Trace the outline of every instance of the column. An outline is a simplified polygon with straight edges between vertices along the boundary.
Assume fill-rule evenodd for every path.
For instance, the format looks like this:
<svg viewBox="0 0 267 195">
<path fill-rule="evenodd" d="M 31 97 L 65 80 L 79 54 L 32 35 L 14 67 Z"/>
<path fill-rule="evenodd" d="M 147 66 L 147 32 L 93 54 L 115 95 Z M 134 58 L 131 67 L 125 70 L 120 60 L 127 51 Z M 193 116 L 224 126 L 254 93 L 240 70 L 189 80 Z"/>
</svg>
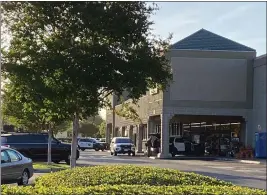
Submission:
<svg viewBox="0 0 267 195">
<path fill-rule="evenodd" d="M 110 130 L 109 126 L 111 125 L 107 124 L 106 125 L 106 135 L 105 136 L 107 145 L 108 144 L 110 144 Z"/>
<path fill-rule="evenodd" d="M 133 128 L 133 126 L 131 125 L 127 127 L 128 131 L 128 135 L 134 142 Z"/>
<path fill-rule="evenodd" d="M 171 157 L 171 156 L 169 152 L 169 122 L 171 118 L 171 115 L 167 114 L 161 114 L 161 150 L 159 154 L 158 153 L 158 158 L 167 158 Z"/>
<path fill-rule="evenodd" d="M 136 126 L 137 130 L 137 152 L 140 153 L 142 152 L 142 133 L 144 129 L 144 126 L 141 124 L 140 124 Z"/>
</svg>

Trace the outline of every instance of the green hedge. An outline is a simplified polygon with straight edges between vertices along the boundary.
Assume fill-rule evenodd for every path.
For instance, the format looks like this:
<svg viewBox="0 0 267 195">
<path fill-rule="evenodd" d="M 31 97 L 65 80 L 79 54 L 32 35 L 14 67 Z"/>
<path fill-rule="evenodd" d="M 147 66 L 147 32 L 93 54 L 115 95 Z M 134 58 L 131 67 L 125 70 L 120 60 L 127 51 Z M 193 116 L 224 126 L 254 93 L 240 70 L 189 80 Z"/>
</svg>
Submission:
<svg viewBox="0 0 267 195">
<path fill-rule="evenodd" d="M 159 186 L 137 185 L 101 185 L 97 186 L 94 186 L 79 188 L 53 187 L 55 188 L 39 187 L 41 188 L 27 187 L 8 187 L 6 186 L 2 187 L 2 195 L 101 195 L 162 195 L 266 195 L 265 191 L 246 188 L 242 187 L 234 186 Z"/>
<path fill-rule="evenodd" d="M 74 187 L 84 187 L 88 186 L 105 184 L 116 185 L 126 184 L 131 185 L 142 185 L 144 184 L 156 186 L 163 185 L 173 186 L 176 185 L 211 185 L 215 186 L 220 185 L 229 186 L 233 185 L 231 183 L 219 180 L 209 177 L 193 173 L 187 173 L 176 170 L 168 169 L 163 169 L 159 168 L 138 166 L 126 165 L 114 165 L 112 166 L 104 166 L 84 167 L 76 168 L 72 170 L 66 170 L 59 172 L 48 174 L 41 177 L 36 180 L 36 186 L 40 186 L 51 187 L 55 186 Z"/>
</svg>

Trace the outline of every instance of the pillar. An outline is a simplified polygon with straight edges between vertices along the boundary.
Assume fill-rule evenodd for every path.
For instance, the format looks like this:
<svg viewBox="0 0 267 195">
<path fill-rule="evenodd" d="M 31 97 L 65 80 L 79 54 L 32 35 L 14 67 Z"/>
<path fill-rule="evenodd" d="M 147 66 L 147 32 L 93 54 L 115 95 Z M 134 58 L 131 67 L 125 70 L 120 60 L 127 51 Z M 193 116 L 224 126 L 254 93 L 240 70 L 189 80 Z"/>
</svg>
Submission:
<svg viewBox="0 0 267 195">
<path fill-rule="evenodd" d="M 136 126 L 137 130 L 137 152 L 140 153 L 142 152 L 142 133 L 144 129 L 144 126 L 141 124 L 140 124 Z"/>
<path fill-rule="evenodd" d="M 158 158 L 167 158 L 171 157 L 171 156 L 169 152 L 169 122 L 172 116 L 169 114 L 161 114 L 161 145 L 161 150 L 159 154 L 158 153 Z"/>
<path fill-rule="evenodd" d="M 131 125 L 129 126 L 128 126 L 127 130 L 128 128 L 128 135 L 134 142 L 133 128 L 133 126 Z"/>
<path fill-rule="evenodd" d="M 108 144 L 110 144 L 110 129 L 111 131 L 110 126 L 109 124 L 106 124 L 106 135 L 105 136 L 107 145 Z"/>
</svg>

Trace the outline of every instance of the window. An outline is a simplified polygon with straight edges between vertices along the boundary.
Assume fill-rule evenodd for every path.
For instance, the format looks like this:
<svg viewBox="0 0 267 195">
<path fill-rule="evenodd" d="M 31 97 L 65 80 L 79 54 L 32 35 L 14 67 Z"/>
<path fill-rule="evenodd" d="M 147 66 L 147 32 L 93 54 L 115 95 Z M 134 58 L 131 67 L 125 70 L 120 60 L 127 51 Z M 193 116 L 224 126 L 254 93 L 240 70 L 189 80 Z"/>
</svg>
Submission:
<svg viewBox="0 0 267 195">
<path fill-rule="evenodd" d="M 8 155 L 6 151 L 1 151 L 1 163 L 6 163 L 10 162 L 9 156 Z"/>
<path fill-rule="evenodd" d="M 182 134 L 182 130 L 180 126 L 180 123 L 173 123 L 169 125 L 169 132 L 170 136 L 181 136 Z"/>
<path fill-rule="evenodd" d="M 161 124 L 157 124 L 156 126 L 155 124 L 155 133 L 161 133 Z"/>
<path fill-rule="evenodd" d="M 147 135 L 148 137 L 147 131 L 147 127 L 145 126 L 142 130 L 142 140 L 147 140 Z"/>
<path fill-rule="evenodd" d="M 4 144 L 7 142 L 7 138 L 5 137 L 1 137 L 1 143 Z"/>
<path fill-rule="evenodd" d="M 115 143 L 132 143 L 131 139 L 127 138 L 119 138 L 118 140 L 118 137 L 115 141 Z"/>
<path fill-rule="evenodd" d="M 95 139 L 88 139 L 88 142 L 96 143 L 99 142 Z"/>
<path fill-rule="evenodd" d="M 21 160 L 21 159 L 20 155 L 16 152 L 11 150 L 6 150 L 6 151 L 8 154 L 10 158 L 11 162 L 16 162 L 20 160 Z"/>
</svg>

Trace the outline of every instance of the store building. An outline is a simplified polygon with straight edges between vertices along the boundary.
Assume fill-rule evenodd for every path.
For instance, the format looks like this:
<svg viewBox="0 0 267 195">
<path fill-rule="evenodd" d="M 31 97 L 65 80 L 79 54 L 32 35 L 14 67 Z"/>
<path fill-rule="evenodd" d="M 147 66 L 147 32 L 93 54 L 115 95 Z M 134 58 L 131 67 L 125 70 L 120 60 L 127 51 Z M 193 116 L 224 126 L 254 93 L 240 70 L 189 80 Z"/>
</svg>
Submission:
<svg viewBox="0 0 267 195">
<path fill-rule="evenodd" d="M 172 45 L 170 52 L 167 55 L 170 60 L 173 74 L 173 81 L 167 89 L 163 92 L 156 89 L 151 89 L 145 96 L 141 97 L 136 108 L 142 123 L 138 125 L 132 121 L 115 115 L 115 119 L 113 120 L 112 110 L 107 110 L 107 140 L 114 136 L 128 136 L 132 138 L 136 144 L 139 152 L 145 149 L 144 145 L 149 133 L 156 132 L 161 133 L 161 154 L 158 156 L 164 158 L 169 156 L 169 136 L 189 136 L 194 142 L 205 142 L 214 135 L 237 140 L 246 146 L 254 146 L 254 135 L 256 131 L 266 131 L 266 55 L 256 58 L 256 51 L 253 49 L 203 29 L 202 29 L 193 34 Z M 114 103 L 117 109 L 121 106 L 117 98 L 113 96 Z M 115 122 L 115 131 L 112 132 L 112 126 L 114 120 Z M 127 92 L 124 95 L 127 100 Z"/>
</svg>

